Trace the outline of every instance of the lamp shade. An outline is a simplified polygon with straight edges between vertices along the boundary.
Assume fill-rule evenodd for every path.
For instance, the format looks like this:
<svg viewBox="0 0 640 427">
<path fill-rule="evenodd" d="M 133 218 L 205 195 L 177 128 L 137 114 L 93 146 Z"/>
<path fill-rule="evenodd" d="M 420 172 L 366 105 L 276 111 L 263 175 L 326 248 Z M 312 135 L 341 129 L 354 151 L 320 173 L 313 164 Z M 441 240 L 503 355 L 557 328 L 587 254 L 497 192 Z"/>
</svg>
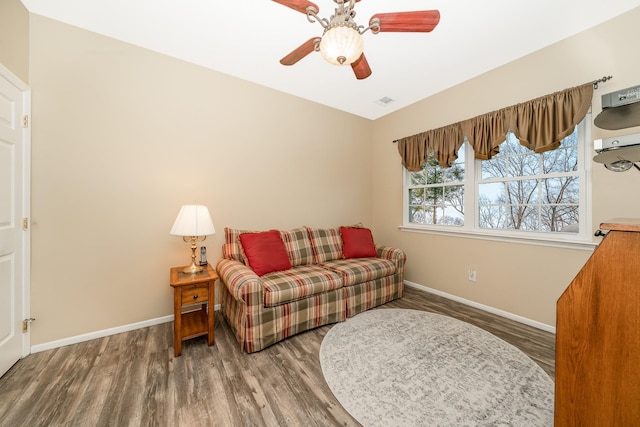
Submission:
<svg viewBox="0 0 640 427">
<path fill-rule="evenodd" d="M 170 232 L 171 235 L 182 236 L 205 236 L 215 234 L 215 231 L 209 211 L 207 207 L 202 205 L 183 205 L 181 208 Z"/>
<path fill-rule="evenodd" d="M 326 30 L 322 37 L 320 44 L 320 51 L 324 59 L 329 62 L 336 65 L 347 65 L 352 63 L 360 57 L 363 51 L 364 44 L 362 36 L 356 29 L 349 26 L 334 26 Z"/>
</svg>

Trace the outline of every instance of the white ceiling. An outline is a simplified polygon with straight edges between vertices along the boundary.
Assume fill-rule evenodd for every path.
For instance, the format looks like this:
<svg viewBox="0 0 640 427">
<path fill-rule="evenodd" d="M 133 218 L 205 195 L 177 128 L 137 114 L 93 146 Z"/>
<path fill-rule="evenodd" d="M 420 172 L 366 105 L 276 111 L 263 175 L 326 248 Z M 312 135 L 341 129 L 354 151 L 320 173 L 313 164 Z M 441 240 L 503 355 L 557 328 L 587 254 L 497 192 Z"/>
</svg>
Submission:
<svg viewBox="0 0 640 427">
<path fill-rule="evenodd" d="M 490 0 L 363 0 L 356 4 L 356 23 L 366 26 L 374 13 L 438 9 L 441 14 L 440 24 L 430 33 L 364 33 L 365 53 L 373 74 L 365 80 L 357 80 L 349 66 L 335 66 L 325 62 L 316 51 L 293 66 L 283 67 L 278 60 L 310 38 L 323 35 L 319 23 L 310 23 L 303 14 L 270 0 L 32 0 L 21 0 L 30 12 L 41 15 L 303 98 L 369 119 L 376 119 L 523 56 L 640 6 L 640 0 Z M 321 17 L 330 18 L 335 6 L 332 0 L 313 0 L 319 7 Z M 377 101 L 386 96 L 394 101 L 383 106 Z"/>
</svg>

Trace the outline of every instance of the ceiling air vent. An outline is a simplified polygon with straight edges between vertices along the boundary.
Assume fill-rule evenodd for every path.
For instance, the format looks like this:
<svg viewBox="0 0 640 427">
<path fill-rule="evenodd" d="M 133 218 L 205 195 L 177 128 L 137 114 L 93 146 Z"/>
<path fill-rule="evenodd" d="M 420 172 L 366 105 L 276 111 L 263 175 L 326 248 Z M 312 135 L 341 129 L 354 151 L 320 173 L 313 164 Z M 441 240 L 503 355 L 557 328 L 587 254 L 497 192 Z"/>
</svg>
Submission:
<svg viewBox="0 0 640 427">
<path fill-rule="evenodd" d="M 395 101 L 394 100 L 386 96 L 376 101 L 376 103 L 378 103 L 380 105 L 386 106 L 386 105 L 391 103 Z"/>
<path fill-rule="evenodd" d="M 594 123 L 598 128 L 613 130 L 622 129 L 636 126 L 640 126 L 640 86 L 635 86 L 614 92 L 602 95 L 602 112 L 595 118 Z"/>
</svg>

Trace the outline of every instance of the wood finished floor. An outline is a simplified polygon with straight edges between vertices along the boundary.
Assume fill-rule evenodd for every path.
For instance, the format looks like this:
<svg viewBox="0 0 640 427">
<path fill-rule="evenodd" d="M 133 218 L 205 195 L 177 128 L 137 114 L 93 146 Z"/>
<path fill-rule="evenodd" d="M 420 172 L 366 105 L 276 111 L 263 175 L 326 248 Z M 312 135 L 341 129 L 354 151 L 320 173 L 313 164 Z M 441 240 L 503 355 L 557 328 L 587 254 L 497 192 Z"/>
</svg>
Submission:
<svg viewBox="0 0 640 427">
<path fill-rule="evenodd" d="M 0 379 L 0 426 L 301 426 L 355 426 L 359 425 L 339 404 L 324 381 L 318 357 L 321 341 L 332 324 L 295 336 L 255 354 L 243 354 L 221 314 L 216 312 L 215 346 L 207 347 L 205 337 L 184 342 L 181 357 L 173 358 L 172 322 L 34 354 L 22 359 Z M 403 299 L 389 303 L 382 308 L 408 308 L 445 314 L 483 328 L 519 348 L 536 362 L 553 378 L 554 374 L 555 335 L 429 293 L 407 288 Z"/>
</svg>

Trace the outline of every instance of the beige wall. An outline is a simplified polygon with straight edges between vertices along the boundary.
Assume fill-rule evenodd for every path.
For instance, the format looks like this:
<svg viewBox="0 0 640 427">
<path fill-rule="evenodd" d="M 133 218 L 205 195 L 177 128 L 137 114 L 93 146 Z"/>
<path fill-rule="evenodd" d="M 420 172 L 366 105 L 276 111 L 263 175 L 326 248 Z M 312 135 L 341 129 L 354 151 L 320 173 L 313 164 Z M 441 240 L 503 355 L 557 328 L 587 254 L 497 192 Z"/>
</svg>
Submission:
<svg viewBox="0 0 640 427">
<path fill-rule="evenodd" d="M 10 70 L 26 84 L 29 80 L 29 13 L 22 3 L 18 0 L 0 0 L 0 63 Z"/>
<path fill-rule="evenodd" d="M 172 314 L 172 291 L 168 284 L 169 267 L 187 263 L 190 252 L 183 240 L 168 234 L 181 205 L 195 202 L 209 206 L 217 233 L 205 240 L 211 262 L 219 260 L 224 226 L 253 229 L 291 228 L 303 225 L 328 226 L 357 222 L 371 223 L 371 122 L 351 115 L 38 16 L 31 15 L 31 87 L 33 92 L 32 219 L 32 316 L 38 319 L 32 326 L 32 345 Z"/>
<path fill-rule="evenodd" d="M 404 249 L 408 256 L 406 275 L 407 280 L 540 322 L 555 327 L 555 304 L 557 299 L 590 255 L 589 251 L 564 249 L 402 232 L 396 227 L 402 224 L 402 169 L 397 149 L 392 140 L 451 123 L 610 75 L 614 78 L 595 92 L 593 103 L 594 118 L 601 110 L 601 94 L 639 84 L 640 55 L 632 42 L 640 39 L 640 8 L 623 16 L 452 88 L 374 122 L 373 153 L 373 187 L 377 191 L 373 201 L 374 226 L 377 238 Z M 593 230 L 597 229 L 599 223 L 615 217 L 639 217 L 640 201 L 636 196 L 640 176 L 636 170 L 620 173 L 609 172 L 601 165 L 594 163 L 592 172 L 593 192 Z M 613 132 L 592 128 L 593 138 L 600 138 L 622 133 L 640 132 L 640 127 Z M 468 281 L 467 272 L 471 266 L 477 270 L 478 280 L 474 283 Z"/>
</svg>

